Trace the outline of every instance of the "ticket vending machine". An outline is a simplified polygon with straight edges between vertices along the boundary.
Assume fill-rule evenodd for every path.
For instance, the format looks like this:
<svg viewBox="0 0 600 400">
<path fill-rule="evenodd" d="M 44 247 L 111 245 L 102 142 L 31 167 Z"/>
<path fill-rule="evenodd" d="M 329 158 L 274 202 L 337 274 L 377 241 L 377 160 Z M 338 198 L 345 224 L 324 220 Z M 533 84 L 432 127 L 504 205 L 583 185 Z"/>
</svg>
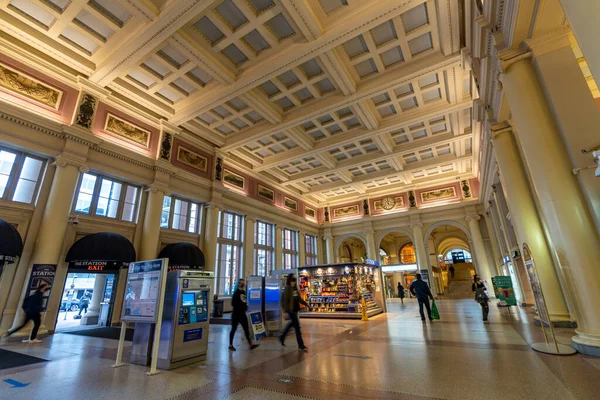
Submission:
<svg viewBox="0 0 600 400">
<path fill-rule="evenodd" d="M 283 292 L 285 288 L 288 275 L 296 275 L 296 269 L 287 269 L 285 270 L 276 270 L 272 271 L 270 276 L 266 278 L 265 283 L 265 312 L 264 310 L 265 327 L 268 336 L 279 336 L 285 324 L 285 316 L 283 311 L 281 302 Z"/>
<path fill-rule="evenodd" d="M 157 368 L 168 370 L 205 360 L 208 346 L 209 326 L 209 314 L 212 304 L 212 296 L 214 285 L 214 272 L 194 270 L 177 270 L 168 273 L 166 286 L 157 364 Z M 152 334 L 153 329 L 151 324 L 142 324 L 136 323 L 131 356 L 131 362 L 136 364 L 149 365 L 150 359 L 150 350 L 154 339 Z"/>
<path fill-rule="evenodd" d="M 214 278 L 214 271 L 180 270 L 168 273 L 165 295 L 165 299 L 159 347 L 159 355 L 157 367 L 161 369 L 171 369 L 201 361 L 206 359 L 209 331 L 209 314 L 211 307 Z"/>
<path fill-rule="evenodd" d="M 265 293 L 265 277 L 253 275 L 254 276 L 250 276 L 246 279 L 247 293 L 247 298 L 248 312 L 255 312 L 260 311 L 264 319 L 265 305 L 264 295 Z"/>
</svg>

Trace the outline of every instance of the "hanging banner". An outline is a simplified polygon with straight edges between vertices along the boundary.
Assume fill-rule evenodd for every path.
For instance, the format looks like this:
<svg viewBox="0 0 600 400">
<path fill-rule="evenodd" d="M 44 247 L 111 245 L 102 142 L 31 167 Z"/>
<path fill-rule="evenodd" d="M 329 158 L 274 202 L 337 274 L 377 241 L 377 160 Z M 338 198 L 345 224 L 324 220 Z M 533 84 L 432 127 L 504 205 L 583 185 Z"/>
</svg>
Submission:
<svg viewBox="0 0 600 400">
<path fill-rule="evenodd" d="M 510 276 L 497 276 L 492 278 L 492 283 L 496 298 L 500 301 L 500 306 L 516 306 L 517 302 L 514 291 L 512 281 Z"/>
<path fill-rule="evenodd" d="M 48 290 L 43 294 L 42 301 L 42 308 L 41 313 L 46 311 L 56 273 L 57 266 L 53 264 L 33 264 L 32 271 L 27 288 L 27 297 L 33 295 L 44 282 L 50 286 L 50 290 Z"/>
<path fill-rule="evenodd" d="M 262 337 L 266 338 L 266 332 L 265 327 L 263 322 L 262 313 L 259 311 L 249 312 L 253 332 L 255 340 L 257 340 Z"/>
<path fill-rule="evenodd" d="M 544 323 L 548 324 L 550 327 L 550 321 L 544 299 L 540 282 L 538 276 L 534 261 L 530 253 L 528 246 L 524 243 L 523 250 L 523 259 L 528 276 L 530 281 L 531 287 L 534 297 L 539 318 Z"/>
</svg>

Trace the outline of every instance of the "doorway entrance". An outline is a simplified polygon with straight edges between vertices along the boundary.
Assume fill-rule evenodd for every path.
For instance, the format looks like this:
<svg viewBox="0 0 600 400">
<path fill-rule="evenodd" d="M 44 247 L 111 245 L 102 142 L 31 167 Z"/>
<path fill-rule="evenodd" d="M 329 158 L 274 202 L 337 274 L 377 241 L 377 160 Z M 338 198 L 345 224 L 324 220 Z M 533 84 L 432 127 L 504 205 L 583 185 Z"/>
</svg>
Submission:
<svg viewBox="0 0 600 400">
<path fill-rule="evenodd" d="M 118 275 L 114 273 L 101 273 L 69 272 L 62 293 L 60 310 L 57 317 L 56 331 L 70 331 L 95 327 L 110 326 L 112 317 L 115 297 L 115 291 Z"/>
</svg>

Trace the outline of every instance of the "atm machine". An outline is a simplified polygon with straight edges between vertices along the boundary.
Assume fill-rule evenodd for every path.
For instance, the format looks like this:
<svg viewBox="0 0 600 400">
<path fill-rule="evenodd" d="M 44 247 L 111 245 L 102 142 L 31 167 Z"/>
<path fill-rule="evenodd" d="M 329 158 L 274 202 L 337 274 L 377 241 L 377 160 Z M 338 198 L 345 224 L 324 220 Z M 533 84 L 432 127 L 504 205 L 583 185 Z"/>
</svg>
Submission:
<svg viewBox="0 0 600 400">
<path fill-rule="evenodd" d="M 210 271 L 190 270 L 177 270 L 168 273 L 166 286 L 157 364 L 157 368 L 168 370 L 205 360 L 208 346 L 209 326 L 209 317 L 212 304 L 212 295 L 214 287 L 214 272 Z M 152 346 L 154 325 L 136 323 L 131 361 L 133 363 L 148 365 L 150 360 L 150 350 Z"/>
<path fill-rule="evenodd" d="M 296 269 L 288 269 L 284 270 L 276 270 L 272 271 L 270 276 L 265 279 L 265 309 L 264 313 L 265 327 L 268 336 L 279 336 L 285 323 L 285 316 L 283 312 L 281 302 L 283 292 L 285 288 L 288 275 L 296 275 Z"/>
</svg>

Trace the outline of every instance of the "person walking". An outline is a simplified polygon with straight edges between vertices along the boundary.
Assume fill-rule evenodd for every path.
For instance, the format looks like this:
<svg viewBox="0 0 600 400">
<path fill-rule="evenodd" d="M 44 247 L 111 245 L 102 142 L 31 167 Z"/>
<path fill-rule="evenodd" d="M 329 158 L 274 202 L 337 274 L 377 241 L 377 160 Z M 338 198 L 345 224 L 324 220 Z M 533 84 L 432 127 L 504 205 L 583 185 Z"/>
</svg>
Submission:
<svg viewBox="0 0 600 400">
<path fill-rule="evenodd" d="M 483 323 L 485 324 L 489 324 L 488 318 L 489 310 L 489 298 L 486 293 L 487 288 L 484 283 L 480 278 L 479 275 L 475 275 L 474 279 L 474 283 L 472 284 L 472 288 L 475 293 L 475 299 L 480 305 L 482 309 Z"/>
<path fill-rule="evenodd" d="M 286 286 L 284 290 L 282 301 L 283 309 L 288 315 L 289 321 L 279 338 L 281 345 L 285 347 L 285 339 L 291 328 L 293 327 L 295 331 L 298 346 L 300 350 L 307 352 L 308 350 L 304 343 L 301 332 L 298 313 L 300 309 L 300 303 L 309 308 L 309 305 L 299 296 L 297 288 L 297 281 L 295 276 L 290 274 L 287 278 Z"/>
<path fill-rule="evenodd" d="M 43 309 L 43 299 L 44 293 L 50 289 L 50 284 L 43 282 L 38 288 L 35 293 L 29 296 L 24 299 L 22 307 L 25 313 L 25 320 L 19 327 L 9 330 L 3 337 L 5 338 L 20 330 L 26 326 L 29 321 L 33 321 L 34 325 L 28 339 L 21 341 L 24 343 L 41 343 L 41 340 L 37 339 L 37 335 L 41 322 L 41 313 Z"/>
<path fill-rule="evenodd" d="M 398 296 L 400 299 L 402 304 L 403 304 L 403 300 L 405 296 L 403 284 L 402 286 L 401 282 L 398 282 Z"/>
<path fill-rule="evenodd" d="M 451 279 L 454 279 L 455 271 L 455 269 L 453 265 L 452 264 L 449 268 L 450 276 L 451 274 Z"/>
<path fill-rule="evenodd" d="M 232 305 L 233 309 L 232 316 L 232 323 L 231 327 L 229 345 L 228 349 L 231 351 L 236 351 L 236 349 L 233 345 L 233 341 L 238 324 L 241 324 L 246 338 L 248 342 L 250 350 L 257 348 L 259 344 L 253 344 L 249 329 L 248 320 L 246 313 L 248 308 L 247 303 L 247 298 L 245 290 L 245 279 L 239 279 L 235 287 L 232 299 Z"/>
<path fill-rule="evenodd" d="M 434 299 L 428 284 L 422 280 L 421 274 L 416 274 L 416 280 L 413 281 L 409 289 L 413 296 L 417 298 L 419 306 L 419 310 L 422 322 L 426 323 L 423 307 L 426 307 L 428 317 L 431 323 L 433 320 L 431 314 L 431 309 L 429 299 L 433 300 Z"/>
<path fill-rule="evenodd" d="M 83 311 L 84 311 L 84 315 L 88 313 L 87 312 L 89 304 L 89 298 L 87 294 L 86 294 L 81 298 L 80 305 L 78 315 L 79 316 L 81 316 L 82 312 Z"/>
</svg>

